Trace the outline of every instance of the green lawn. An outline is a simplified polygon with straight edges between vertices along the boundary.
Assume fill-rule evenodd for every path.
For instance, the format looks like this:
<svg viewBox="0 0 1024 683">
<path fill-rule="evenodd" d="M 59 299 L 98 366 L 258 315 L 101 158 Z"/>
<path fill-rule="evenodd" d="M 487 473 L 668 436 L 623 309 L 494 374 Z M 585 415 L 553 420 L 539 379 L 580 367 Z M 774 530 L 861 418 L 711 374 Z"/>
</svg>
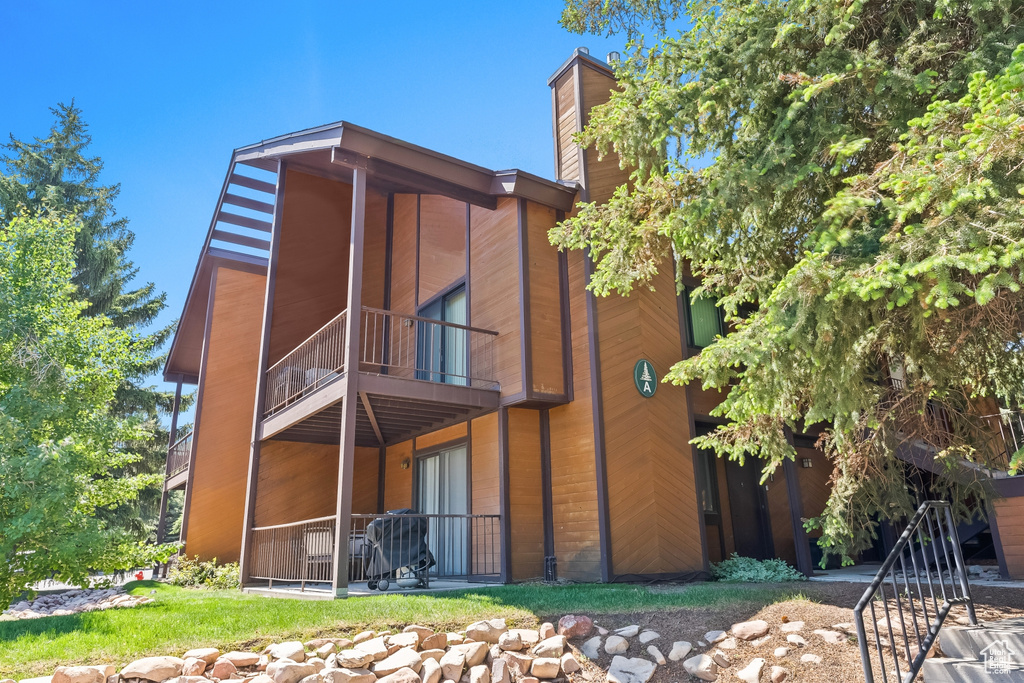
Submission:
<svg viewBox="0 0 1024 683">
<path fill-rule="evenodd" d="M 511 624 L 536 625 L 539 618 L 575 612 L 591 614 L 642 611 L 664 608 L 711 606 L 750 601 L 762 602 L 786 599 L 799 595 L 799 588 L 768 588 L 742 585 L 696 584 L 676 592 L 652 591 L 640 586 L 587 584 L 566 586 L 524 585 L 501 586 L 426 595 L 393 594 L 334 601 L 308 601 L 252 596 L 235 591 L 188 590 L 153 582 L 132 582 L 127 587 L 131 594 L 153 595 L 155 602 L 136 608 L 21 621 L 0 621 L 0 678 L 49 675 L 57 665 L 113 663 L 119 665 L 144 655 L 179 654 L 192 647 L 215 646 L 225 649 L 259 649 L 272 640 L 304 640 L 321 635 L 350 635 L 366 629 L 384 630 L 417 622 L 434 628 L 461 629 L 477 619 L 505 616 Z"/>
</svg>

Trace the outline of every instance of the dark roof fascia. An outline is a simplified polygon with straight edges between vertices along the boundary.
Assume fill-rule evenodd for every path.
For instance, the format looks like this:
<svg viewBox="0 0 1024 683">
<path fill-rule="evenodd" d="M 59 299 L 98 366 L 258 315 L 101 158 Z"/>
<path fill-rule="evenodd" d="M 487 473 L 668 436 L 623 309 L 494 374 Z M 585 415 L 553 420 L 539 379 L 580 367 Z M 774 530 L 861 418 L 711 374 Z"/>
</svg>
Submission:
<svg viewBox="0 0 1024 683">
<path fill-rule="evenodd" d="M 573 53 L 554 73 L 547 81 L 548 86 L 552 87 L 555 82 L 560 78 L 578 61 L 591 67 L 604 72 L 611 77 L 614 77 L 614 72 L 611 66 L 604 62 L 594 57 L 587 52 L 583 52 L 581 48 L 577 48 Z"/>
<path fill-rule="evenodd" d="M 570 186 L 561 182 L 553 182 L 522 171 L 513 169 L 513 170 L 498 171 L 493 174 L 490 191 L 493 195 L 505 195 L 519 197 L 566 212 L 570 212 L 575 204 L 577 192 L 577 183 L 573 182 Z"/>
</svg>

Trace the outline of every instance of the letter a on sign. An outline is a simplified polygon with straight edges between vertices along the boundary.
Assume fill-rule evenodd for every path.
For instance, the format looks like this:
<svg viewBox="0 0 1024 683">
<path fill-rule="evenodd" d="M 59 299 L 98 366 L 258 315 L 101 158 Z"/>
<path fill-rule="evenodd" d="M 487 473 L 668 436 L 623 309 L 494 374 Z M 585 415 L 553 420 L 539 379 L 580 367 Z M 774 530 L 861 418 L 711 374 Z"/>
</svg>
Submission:
<svg viewBox="0 0 1024 683">
<path fill-rule="evenodd" d="M 657 388 L 657 379 L 652 364 L 647 359 L 640 359 L 636 364 L 634 368 L 634 380 L 636 387 L 640 394 L 646 398 L 653 396 Z"/>
</svg>

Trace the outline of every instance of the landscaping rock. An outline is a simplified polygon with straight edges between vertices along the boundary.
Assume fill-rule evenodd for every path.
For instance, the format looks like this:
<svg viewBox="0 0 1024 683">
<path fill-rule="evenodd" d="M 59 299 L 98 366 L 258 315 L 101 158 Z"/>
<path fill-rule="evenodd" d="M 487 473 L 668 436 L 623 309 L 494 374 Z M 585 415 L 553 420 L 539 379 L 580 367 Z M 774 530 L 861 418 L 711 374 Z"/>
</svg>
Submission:
<svg viewBox="0 0 1024 683">
<path fill-rule="evenodd" d="M 504 660 L 508 665 L 513 677 L 518 677 L 528 675 L 529 673 L 533 658 L 531 656 L 513 652 L 505 652 L 501 654 L 500 659 Z"/>
<path fill-rule="evenodd" d="M 54 671 L 53 675 L 51 679 L 51 683 L 105 683 L 107 677 L 106 672 L 97 667 L 87 666 L 73 666 L 71 667 L 57 667 Z"/>
<path fill-rule="evenodd" d="M 469 672 L 469 679 L 470 683 L 490 683 L 490 669 L 485 665 L 479 665 L 471 668 Z"/>
<path fill-rule="evenodd" d="M 519 683 L 539 683 L 539 681 L 536 677 L 530 676 L 525 676 L 520 679 Z"/>
<path fill-rule="evenodd" d="M 211 669 L 210 676 L 221 679 L 228 679 L 237 673 L 237 667 L 229 660 L 222 658 L 218 658 Z"/>
<path fill-rule="evenodd" d="M 746 683 L 758 683 L 759 681 L 761 672 L 765 664 L 764 658 L 755 658 L 749 662 L 747 666 L 735 673 L 735 676 Z"/>
<path fill-rule="evenodd" d="M 751 643 L 751 645 L 759 647 L 771 640 L 772 636 L 771 635 L 767 635 L 749 642 Z"/>
<path fill-rule="evenodd" d="M 206 670 L 208 665 L 204 660 L 193 657 L 189 657 L 184 660 L 184 662 L 181 675 L 185 677 L 195 677 L 202 676 Z"/>
<path fill-rule="evenodd" d="M 297 683 L 307 676 L 317 673 L 315 669 L 312 665 L 304 663 L 299 663 L 286 659 L 270 663 L 267 668 L 267 675 L 274 679 L 275 683 Z"/>
<path fill-rule="evenodd" d="M 395 672 L 377 679 L 379 683 L 421 683 L 420 677 L 418 673 L 409 668 L 402 668 Z"/>
<path fill-rule="evenodd" d="M 538 631 L 531 629 L 510 629 L 509 633 L 514 633 L 520 637 L 524 646 L 528 648 L 539 643 L 541 639 Z"/>
<path fill-rule="evenodd" d="M 557 635 L 542 641 L 532 648 L 531 653 L 536 656 L 544 658 L 551 657 L 560 658 L 564 652 L 566 644 L 566 637 L 561 635 Z"/>
<path fill-rule="evenodd" d="M 359 669 L 364 668 L 374 660 L 374 653 L 356 649 L 350 649 L 336 653 L 335 657 L 336 665 L 342 668 Z"/>
<path fill-rule="evenodd" d="M 439 662 L 446 652 L 446 650 L 438 648 L 436 649 L 424 650 L 420 652 L 421 661 L 425 663 L 429 659 Z"/>
<path fill-rule="evenodd" d="M 748 641 L 758 638 L 767 634 L 769 630 L 769 626 L 767 622 L 763 620 L 750 620 L 752 621 L 741 622 L 733 625 L 731 629 L 732 635 L 737 638 Z"/>
<path fill-rule="evenodd" d="M 326 665 L 324 661 L 318 657 L 307 658 L 306 663 L 312 665 L 317 673 L 318 673 L 324 669 Z"/>
<path fill-rule="evenodd" d="M 557 635 L 556 631 L 553 625 L 549 622 L 545 622 L 541 624 L 538 630 L 539 640 L 544 640 L 552 637 Z"/>
<path fill-rule="evenodd" d="M 389 647 L 396 646 L 400 648 L 414 648 L 418 647 L 420 640 L 419 634 L 413 632 L 404 632 L 392 635 L 386 637 L 386 642 Z"/>
<path fill-rule="evenodd" d="M 250 679 L 249 678 L 249 683 L 273 683 L 273 679 L 265 674 L 260 674 Z"/>
<path fill-rule="evenodd" d="M 821 637 L 825 642 L 833 645 L 845 642 L 847 639 L 846 635 L 837 631 L 822 629 L 813 630 L 813 633 Z"/>
<path fill-rule="evenodd" d="M 709 681 L 715 681 L 717 678 L 718 666 L 714 660 L 709 656 L 705 654 L 699 654 L 684 661 L 683 666 L 687 673 L 702 680 Z"/>
<path fill-rule="evenodd" d="M 506 660 L 499 657 L 492 662 L 490 671 L 491 683 L 512 683 L 512 674 L 508 663 Z"/>
<path fill-rule="evenodd" d="M 612 661 L 607 674 L 607 680 L 611 683 L 647 683 L 653 675 L 656 669 L 656 663 L 642 658 L 630 658 L 615 656 Z"/>
<path fill-rule="evenodd" d="M 801 656 L 801 662 L 805 663 L 816 664 L 822 664 L 822 658 L 816 654 L 808 653 Z"/>
<path fill-rule="evenodd" d="M 732 660 L 725 653 L 720 650 L 716 649 L 712 655 L 712 658 L 720 668 L 727 668 L 732 665 Z"/>
<path fill-rule="evenodd" d="M 789 621 L 791 622 L 784 623 L 780 626 L 780 630 L 784 633 L 792 633 L 800 631 L 804 628 L 805 622 L 803 621 Z"/>
<path fill-rule="evenodd" d="M 460 644 L 465 642 L 465 638 L 462 634 L 449 632 L 446 635 L 448 645 L 453 645 Z"/>
<path fill-rule="evenodd" d="M 357 644 L 371 639 L 377 636 L 376 632 L 372 631 L 363 631 L 354 636 L 353 640 L 353 644 Z"/>
<path fill-rule="evenodd" d="M 367 640 L 360 641 L 355 644 L 354 649 L 370 654 L 374 661 L 380 661 L 387 657 L 392 652 L 386 643 L 383 636 L 378 636 Z"/>
<path fill-rule="evenodd" d="M 603 636 L 607 636 L 609 633 L 609 631 L 603 627 L 597 626 L 596 629 L 599 635 Z"/>
<path fill-rule="evenodd" d="M 337 651 L 337 645 L 332 642 L 328 642 L 315 649 L 317 657 L 325 659 Z"/>
<path fill-rule="evenodd" d="M 785 668 L 778 666 L 774 666 L 771 668 L 770 679 L 772 683 L 782 683 L 788 679 L 790 673 Z"/>
<path fill-rule="evenodd" d="M 600 655 L 601 642 L 602 642 L 601 636 L 594 636 L 583 643 L 580 647 L 581 652 L 590 660 L 597 660 Z"/>
<path fill-rule="evenodd" d="M 422 662 L 420 670 L 420 678 L 422 683 L 438 683 L 441 681 L 442 671 L 439 661 L 432 658 L 425 658 Z"/>
<path fill-rule="evenodd" d="M 692 651 L 692 644 L 686 641 L 676 641 L 673 645 L 668 657 L 672 661 L 679 661 L 685 658 Z"/>
<path fill-rule="evenodd" d="M 164 656 L 142 658 L 131 663 L 120 672 L 123 678 L 139 678 L 158 683 L 180 675 L 185 660 L 176 657 Z"/>
<path fill-rule="evenodd" d="M 270 646 L 268 653 L 272 660 L 288 659 L 301 664 L 305 659 L 305 649 L 303 643 L 296 641 L 291 641 Z"/>
<path fill-rule="evenodd" d="M 260 655 L 254 653 L 233 651 L 225 654 L 219 657 L 229 661 L 238 668 L 243 668 L 257 665 L 260 661 Z"/>
<path fill-rule="evenodd" d="M 466 630 L 466 637 L 481 642 L 497 644 L 500 635 L 508 630 L 505 619 L 500 618 L 476 622 L 468 626 Z"/>
<path fill-rule="evenodd" d="M 464 652 L 455 650 L 451 650 L 442 657 L 440 662 L 443 678 L 449 680 L 458 681 L 461 677 L 466 661 L 466 657 Z"/>
<path fill-rule="evenodd" d="M 560 667 L 563 673 L 567 674 L 576 672 L 581 670 L 581 665 L 572 652 L 566 652 L 560 659 Z"/>
<path fill-rule="evenodd" d="M 422 665 L 421 654 L 411 647 L 405 647 L 373 665 L 370 669 L 379 677 L 384 677 L 397 672 L 401 669 L 408 668 L 418 673 Z"/>
<path fill-rule="evenodd" d="M 797 634 L 789 634 L 786 641 L 798 647 L 804 647 L 807 645 L 807 641 L 801 636 Z"/>
<path fill-rule="evenodd" d="M 324 670 L 320 675 L 325 683 L 375 683 L 377 679 L 376 675 L 367 669 L 359 668 L 341 668 L 333 669 L 329 668 Z"/>
<path fill-rule="evenodd" d="M 298 682 L 300 683 L 322 683 L 322 678 L 316 673 L 310 675 L 305 677 Z"/>
<path fill-rule="evenodd" d="M 481 664 L 484 662 L 489 650 L 487 644 L 483 642 L 472 642 L 452 647 L 453 650 L 460 650 L 465 654 L 466 665 L 467 669 Z"/>
<path fill-rule="evenodd" d="M 774 656 L 779 657 L 784 657 L 788 655 L 789 649 L 785 647 L 779 647 L 774 650 Z"/>
<path fill-rule="evenodd" d="M 723 649 L 736 649 L 738 645 L 737 639 L 733 637 L 729 637 L 719 642 L 719 647 Z"/>
<path fill-rule="evenodd" d="M 203 661 L 207 664 L 212 664 L 221 656 L 221 652 L 216 648 L 200 648 L 190 650 L 183 655 L 183 659 L 195 658 Z"/>
<path fill-rule="evenodd" d="M 433 633 L 429 635 L 421 638 L 419 645 L 421 650 L 446 649 L 449 643 L 447 633 Z"/>
<path fill-rule="evenodd" d="M 537 678 L 542 679 L 551 679 L 557 677 L 560 669 L 560 659 L 556 658 L 540 657 L 532 661 L 530 673 Z"/>
<path fill-rule="evenodd" d="M 649 630 L 645 630 L 639 634 L 638 641 L 643 644 L 646 644 L 661 637 L 659 633 Z"/>
<path fill-rule="evenodd" d="M 629 647 L 629 641 L 624 637 L 616 635 L 610 635 L 605 642 L 605 651 L 610 654 L 614 655 L 626 652 Z"/>
<path fill-rule="evenodd" d="M 640 627 L 637 625 L 632 625 L 615 630 L 614 633 L 619 636 L 626 638 L 636 637 L 640 631 Z"/>
<path fill-rule="evenodd" d="M 652 645 L 647 647 L 647 651 L 655 660 L 659 665 L 666 665 L 667 661 L 665 657 L 659 649 L 656 646 Z"/>
<path fill-rule="evenodd" d="M 510 632 L 505 632 L 499 637 L 498 646 L 502 651 L 519 651 L 523 649 L 524 645 L 521 637 L 518 633 Z"/>
<path fill-rule="evenodd" d="M 704 640 L 711 644 L 715 644 L 725 639 L 727 635 L 725 631 L 708 631 L 704 636 Z"/>
<path fill-rule="evenodd" d="M 570 638 L 581 638 L 589 636 L 592 632 L 594 627 L 593 622 L 589 617 L 580 615 L 564 615 L 558 622 L 557 634 Z"/>
<path fill-rule="evenodd" d="M 403 628 L 403 632 L 410 633 L 416 633 L 419 637 L 421 642 L 428 637 L 436 633 L 433 629 L 417 624 L 412 624 Z"/>
</svg>

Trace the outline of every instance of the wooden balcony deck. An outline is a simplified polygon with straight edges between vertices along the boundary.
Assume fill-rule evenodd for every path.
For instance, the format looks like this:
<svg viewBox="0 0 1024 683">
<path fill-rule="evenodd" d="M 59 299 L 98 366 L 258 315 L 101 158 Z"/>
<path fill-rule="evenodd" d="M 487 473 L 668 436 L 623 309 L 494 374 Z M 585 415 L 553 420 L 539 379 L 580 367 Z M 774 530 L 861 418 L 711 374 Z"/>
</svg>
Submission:
<svg viewBox="0 0 1024 683">
<path fill-rule="evenodd" d="M 266 412 L 259 430 L 259 438 L 320 443 L 339 443 L 343 400 L 350 381 L 357 381 L 356 445 L 373 447 L 395 443 L 492 411 L 498 408 L 500 387 L 493 377 L 493 356 L 491 348 L 496 332 L 378 309 L 364 308 L 358 373 L 349 373 L 343 362 L 345 311 L 332 320 L 267 371 Z"/>
</svg>

